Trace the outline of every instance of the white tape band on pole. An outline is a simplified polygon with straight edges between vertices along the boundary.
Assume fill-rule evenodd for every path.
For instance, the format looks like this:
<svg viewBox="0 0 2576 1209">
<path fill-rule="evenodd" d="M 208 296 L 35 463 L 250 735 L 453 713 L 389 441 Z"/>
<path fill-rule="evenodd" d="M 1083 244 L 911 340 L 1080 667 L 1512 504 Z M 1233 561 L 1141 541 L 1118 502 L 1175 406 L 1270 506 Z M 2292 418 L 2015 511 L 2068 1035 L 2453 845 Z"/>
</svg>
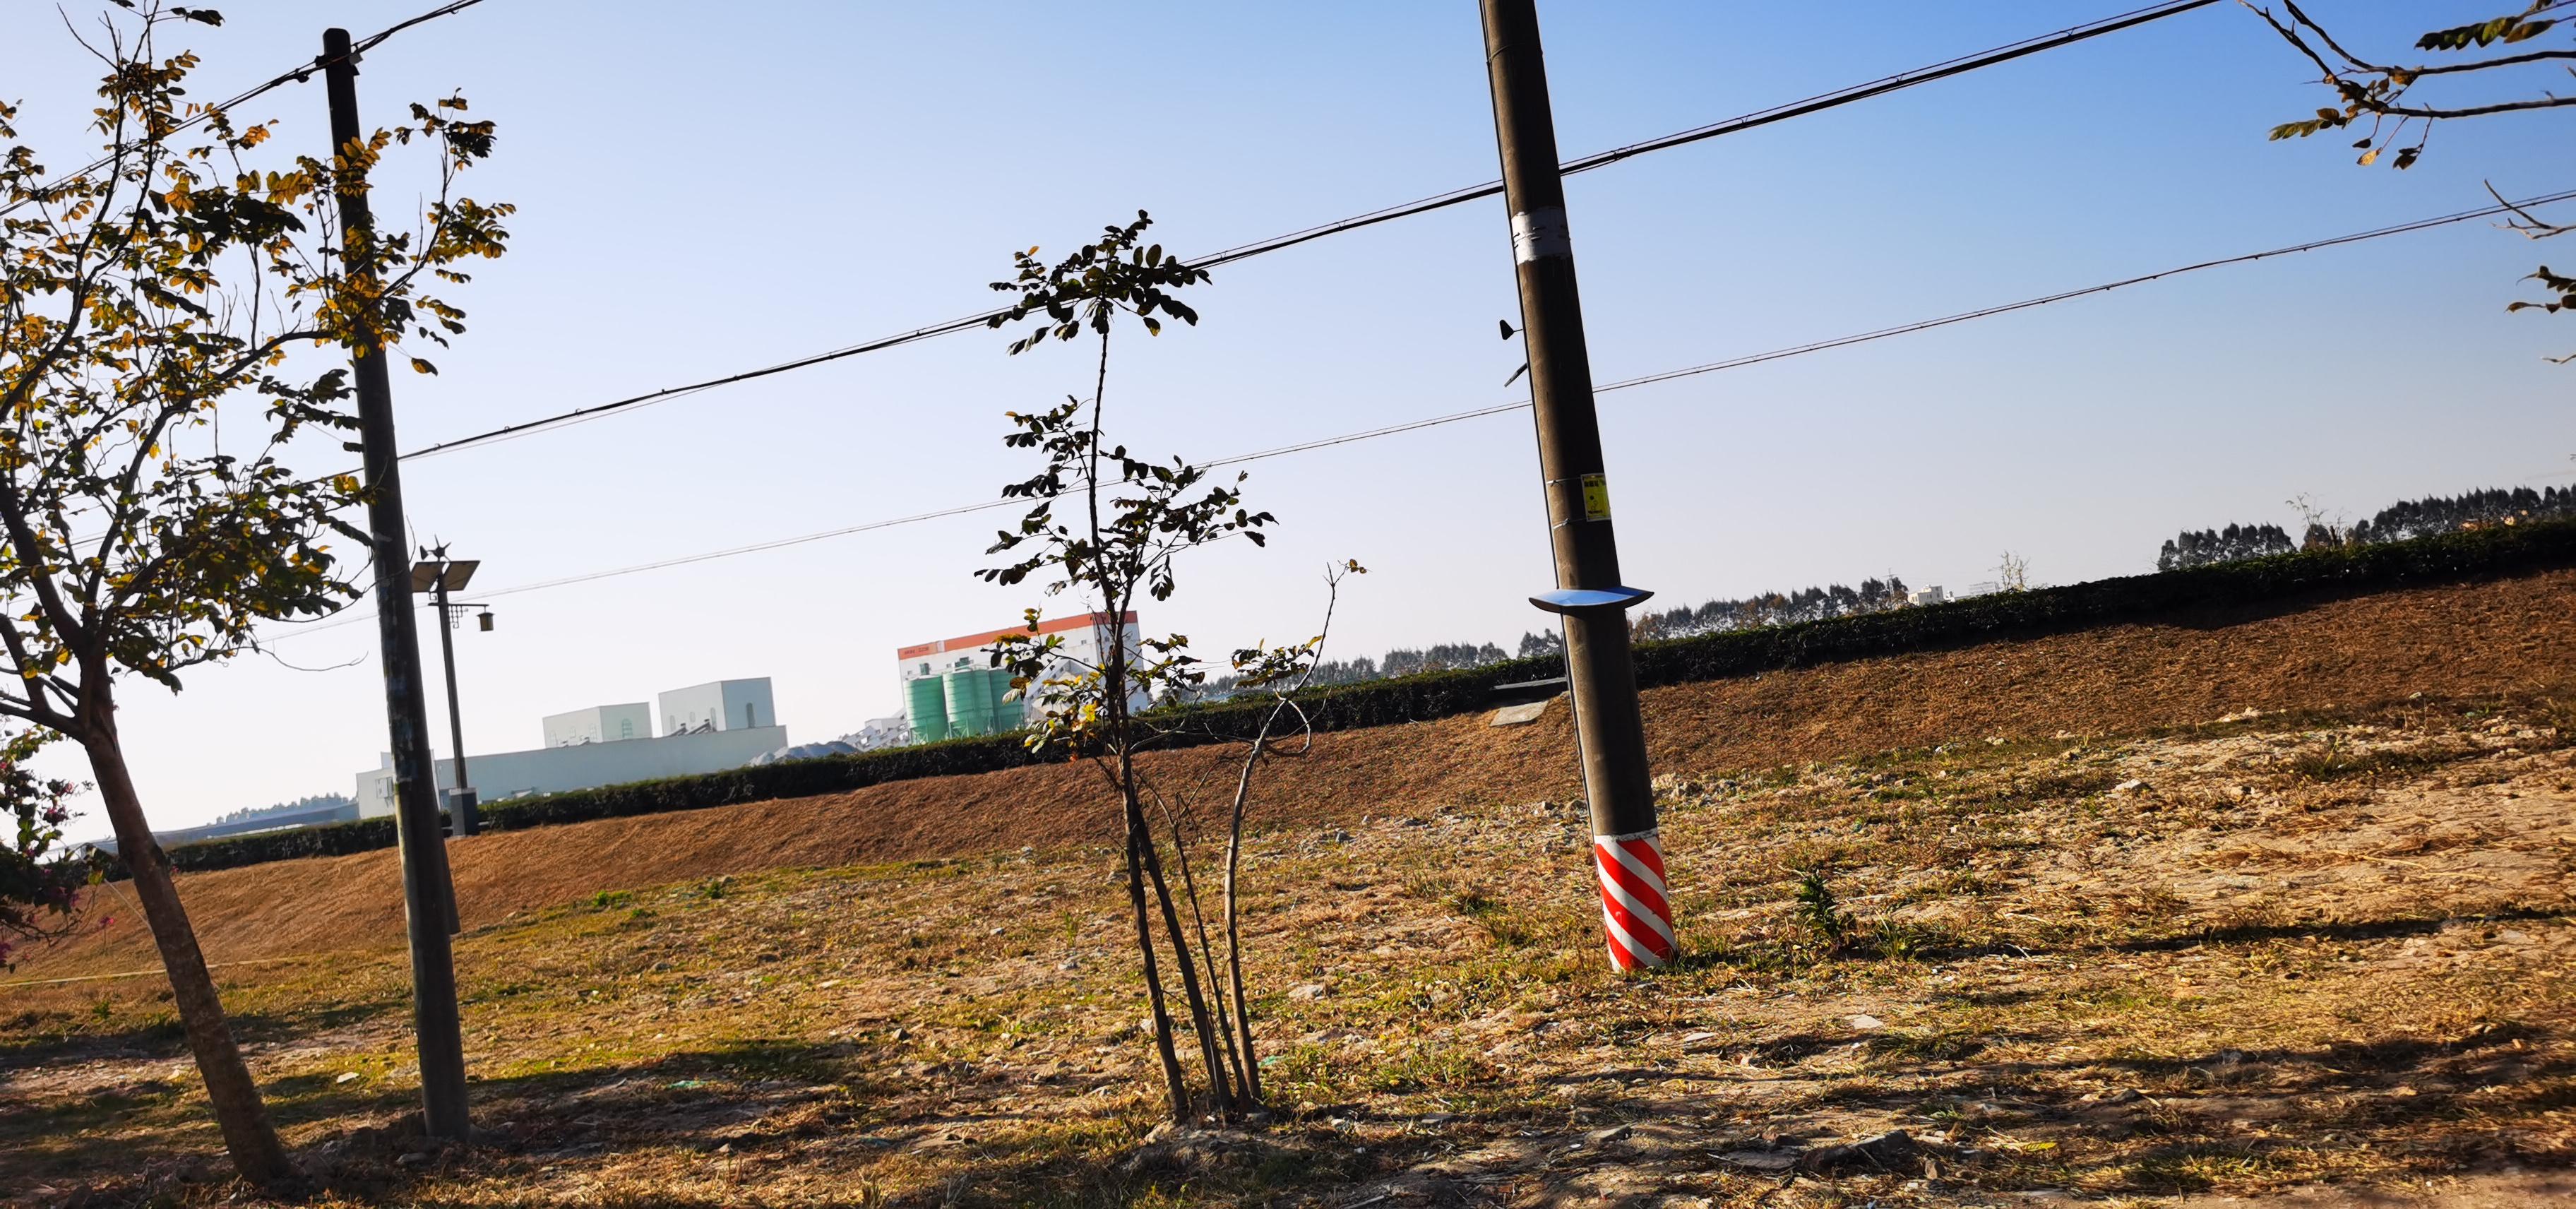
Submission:
<svg viewBox="0 0 2576 1209">
<path fill-rule="evenodd" d="M 1513 214 L 1512 219 L 1512 236 L 1516 263 L 1530 263 L 1543 258 L 1571 256 L 1571 243 L 1565 212 L 1560 208 L 1544 208 L 1538 210 Z"/>
</svg>

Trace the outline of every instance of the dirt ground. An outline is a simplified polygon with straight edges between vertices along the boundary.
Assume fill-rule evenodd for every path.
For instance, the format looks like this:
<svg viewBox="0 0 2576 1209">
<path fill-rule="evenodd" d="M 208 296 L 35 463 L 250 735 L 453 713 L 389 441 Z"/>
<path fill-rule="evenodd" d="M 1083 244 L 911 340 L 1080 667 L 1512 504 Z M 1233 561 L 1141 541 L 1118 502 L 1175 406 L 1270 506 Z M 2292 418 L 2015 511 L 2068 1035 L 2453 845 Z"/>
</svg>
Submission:
<svg viewBox="0 0 2576 1209">
<path fill-rule="evenodd" d="M 1648 977 L 1607 971 L 1561 719 L 1504 731 L 1469 718 L 1334 737 L 1280 773 L 1251 861 L 1249 968 L 1270 1117 L 1238 1127 L 1159 1130 L 1121 882 L 1090 825 L 1024 847 L 984 812 L 1016 798 L 1031 823 L 1090 813 L 1090 793 L 1057 769 L 484 838 L 458 846 L 469 927 L 457 950 L 479 1144 L 442 1150 L 420 1140 L 399 929 L 365 903 L 392 871 L 375 853 L 185 878 L 264 1090 L 322 1205 L 1542 1205 L 2495 1207 L 2556 1203 L 2576 1187 L 2576 693 L 2566 691 L 2576 575 L 2359 599 L 2211 628 L 2141 627 L 1662 691 L 1652 706 L 1684 962 Z M 0 985 L 0 1193 L 23 1205 L 240 1204 L 157 981 L 93 975 L 147 963 L 110 929 Z M 1176 754 L 1155 771 L 1175 791 L 1223 770 L 1210 753 Z M 553 867 L 586 834 L 613 858 Z"/>
<path fill-rule="evenodd" d="M 400 950 L 351 949 L 224 972 L 271 1103 L 330 1205 L 1984 1205 L 2041 1201 L 2207 1206 L 2281 1193 L 2289 1204 L 2542 1204 L 2576 1159 L 2575 969 L 2576 715 L 2556 703 L 2425 699 L 2350 714 L 2240 717 L 2158 737 L 1966 742 L 1790 769 L 1668 779 L 1665 832 L 1689 960 L 1648 978 L 1603 969 L 1579 815 L 1560 802 L 1469 803 L 1268 832 L 1256 846 L 1252 968 L 1272 1122 L 1159 1136 L 1117 882 L 1106 850 L 1083 846 L 695 881 L 604 894 L 471 931 L 458 948 L 481 1147 L 435 1151 L 408 1129 L 415 1084 Z M 0 1184 L 30 1202 L 210 1204 L 230 1196 L 166 1003 L 147 979 L 12 988 L 1 1051 Z M 1799 898 L 1800 871 L 1816 872 L 1826 901 Z"/>
<path fill-rule="evenodd" d="M 2344 708 L 2423 695 L 2534 694 L 2576 684 L 2576 570 L 2496 582 L 2417 589 L 2264 612 L 2228 611 L 2173 624 L 2137 625 L 1658 689 L 1645 694 L 1652 757 L 1659 769 L 1765 768 L 1966 738 L 2138 733 L 2195 724 L 2248 708 Z M 605 891 L 705 877 L 1113 839 L 1117 812 L 1088 767 L 1060 766 L 890 784 L 842 794 L 485 835 L 451 844 L 461 914 L 471 928 Z M 1308 758 L 1273 764 L 1254 809 L 1264 825 L 1347 824 L 1386 810 L 1569 796 L 1578 792 L 1568 714 L 1558 706 L 1533 725 L 1497 730 L 1478 715 L 1320 737 Z M 181 884 L 211 961 L 251 961 L 400 942 L 403 918 L 395 853 L 389 850 L 190 875 Z M 80 976 L 143 969 L 156 963 L 138 911 L 112 894 L 102 900 L 113 922 L 24 965 L 18 976 Z M 1148 768 L 1175 792 L 1202 802 L 1231 791 L 1234 754 L 1214 747 L 1149 757 Z"/>
</svg>

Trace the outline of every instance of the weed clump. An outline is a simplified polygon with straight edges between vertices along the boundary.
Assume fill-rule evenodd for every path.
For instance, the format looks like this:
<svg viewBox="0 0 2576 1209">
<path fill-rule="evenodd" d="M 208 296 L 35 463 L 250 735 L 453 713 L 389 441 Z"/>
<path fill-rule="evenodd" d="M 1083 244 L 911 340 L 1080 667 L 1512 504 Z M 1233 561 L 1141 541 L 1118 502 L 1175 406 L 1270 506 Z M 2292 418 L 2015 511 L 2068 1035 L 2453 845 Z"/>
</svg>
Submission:
<svg viewBox="0 0 2576 1209">
<path fill-rule="evenodd" d="M 1955 938 L 1937 927 L 1886 917 L 1863 921 L 1845 909 L 1824 865 L 1790 869 L 1795 878 L 1793 919 L 1800 934 L 1779 947 L 1780 964 L 1790 969 L 1842 959 L 1911 960 L 1955 945 Z"/>
</svg>

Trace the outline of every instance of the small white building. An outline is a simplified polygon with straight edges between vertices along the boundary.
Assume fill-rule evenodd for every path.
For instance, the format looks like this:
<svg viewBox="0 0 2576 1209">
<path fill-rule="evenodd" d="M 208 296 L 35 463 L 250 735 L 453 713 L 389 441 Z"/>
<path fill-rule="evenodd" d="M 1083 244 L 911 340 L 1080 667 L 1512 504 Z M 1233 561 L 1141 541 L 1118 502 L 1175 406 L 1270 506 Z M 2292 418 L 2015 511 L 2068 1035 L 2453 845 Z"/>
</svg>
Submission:
<svg viewBox="0 0 2576 1209">
<path fill-rule="evenodd" d="M 739 767 L 791 743 L 773 708 L 769 678 L 719 681 L 660 694 L 658 703 L 666 721 L 661 737 L 652 736 L 652 715 L 644 703 L 610 704 L 543 718 L 545 746 L 534 750 L 467 754 L 467 779 L 482 801 L 716 772 Z M 382 817 L 395 811 L 392 757 L 386 754 L 377 768 L 356 773 L 355 798 L 360 817 Z M 456 785 L 453 759 L 435 760 L 435 784 L 441 795 Z"/>
<path fill-rule="evenodd" d="M 725 731 L 776 726 L 777 719 L 770 680 L 766 677 L 712 682 L 662 693 L 658 699 L 662 735 L 671 736 L 708 731 Z"/>
<path fill-rule="evenodd" d="M 1916 605 L 1935 605 L 1943 603 L 1948 599 L 1942 587 L 1937 584 L 1911 593 L 1909 603 Z"/>
<path fill-rule="evenodd" d="M 550 793 L 721 771 L 741 766 L 789 743 L 783 726 L 763 726 L 625 742 L 586 743 L 513 752 L 468 755 L 468 776 L 481 801 L 489 803 L 520 795 Z M 389 753 L 378 768 L 356 774 L 356 798 L 361 818 L 388 816 L 394 812 L 394 776 Z M 444 802 L 444 791 L 455 787 L 453 759 L 435 760 L 435 784 Z"/>
<path fill-rule="evenodd" d="M 652 738 L 652 708 L 645 702 L 600 706 L 548 716 L 541 720 L 545 747 L 556 747 Z"/>
</svg>

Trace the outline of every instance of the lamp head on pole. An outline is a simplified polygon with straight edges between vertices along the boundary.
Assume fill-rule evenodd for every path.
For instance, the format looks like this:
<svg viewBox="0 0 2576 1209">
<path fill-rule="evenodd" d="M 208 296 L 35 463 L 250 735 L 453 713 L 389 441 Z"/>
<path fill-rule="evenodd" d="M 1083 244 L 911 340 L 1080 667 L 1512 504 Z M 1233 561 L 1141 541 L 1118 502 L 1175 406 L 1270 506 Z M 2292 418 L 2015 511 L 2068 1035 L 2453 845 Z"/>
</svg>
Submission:
<svg viewBox="0 0 2576 1209">
<path fill-rule="evenodd" d="M 484 632 L 489 632 L 493 630 L 495 624 L 494 613 L 487 607 L 478 614 L 479 629 Z"/>
</svg>

